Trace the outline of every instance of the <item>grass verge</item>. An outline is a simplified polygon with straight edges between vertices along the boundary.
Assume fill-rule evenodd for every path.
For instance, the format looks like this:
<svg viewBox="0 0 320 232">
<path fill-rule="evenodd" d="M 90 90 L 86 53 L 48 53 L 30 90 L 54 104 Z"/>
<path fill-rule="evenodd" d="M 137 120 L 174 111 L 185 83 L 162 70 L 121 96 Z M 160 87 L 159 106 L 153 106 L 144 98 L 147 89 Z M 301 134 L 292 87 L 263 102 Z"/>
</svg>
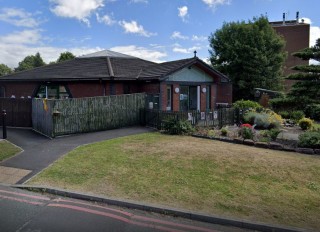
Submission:
<svg viewBox="0 0 320 232">
<path fill-rule="evenodd" d="M 0 162 L 4 160 L 9 158 L 9 157 L 13 156 L 22 150 L 12 144 L 4 140 L 2 141 L 0 141 Z"/>
<path fill-rule="evenodd" d="M 131 136 L 110 140 L 81 147 L 69 153 L 32 180 L 28 184 L 43 185 L 97 194 L 102 194 L 106 196 L 139 201 L 186 209 L 205 213 L 271 223 L 315 229 L 319 230 L 320 206 L 320 157 L 270 150 L 195 138 L 191 137 L 162 135 L 158 133 L 148 133 L 139 135 Z"/>
</svg>

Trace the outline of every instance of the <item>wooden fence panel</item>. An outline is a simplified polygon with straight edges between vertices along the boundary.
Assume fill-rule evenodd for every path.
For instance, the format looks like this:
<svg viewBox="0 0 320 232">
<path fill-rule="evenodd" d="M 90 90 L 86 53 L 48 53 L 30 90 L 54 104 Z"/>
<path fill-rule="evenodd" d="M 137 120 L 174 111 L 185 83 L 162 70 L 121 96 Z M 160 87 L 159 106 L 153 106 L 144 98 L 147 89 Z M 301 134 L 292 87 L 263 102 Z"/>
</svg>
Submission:
<svg viewBox="0 0 320 232">
<path fill-rule="evenodd" d="M 44 112 L 42 100 L 35 100 L 35 106 L 34 125 L 36 125 L 38 131 L 52 137 L 69 134 L 90 132 L 111 129 L 140 124 L 140 109 L 144 108 L 145 104 L 145 93 L 138 93 L 140 94 L 120 95 L 115 95 L 103 97 L 83 98 L 79 98 L 60 100 L 47 100 L 48 110 Z M 38 121 L 45 117 L 45 121 L 41 122 Z"/>
<path fill-rule="evenodd" d="M 0 105 L 1 115 L 0 126 L 2 126 L 2 110 L 6 110 L 7 114 L 6 121 L 7 126 L 16 127 L 31 127 L 32 125 L 32 100 L 30 99 L 26 99 L 4 98 L 0 98 Z"/>
<path fill-rule="evenodd" d="M 53 100 L 36 99 L 32 99 L 32 119 L 33 129 L 41 133 L 50 137 L 52 137 L 53 127 L 52 113 L 53 105 Z"/>
</svg>

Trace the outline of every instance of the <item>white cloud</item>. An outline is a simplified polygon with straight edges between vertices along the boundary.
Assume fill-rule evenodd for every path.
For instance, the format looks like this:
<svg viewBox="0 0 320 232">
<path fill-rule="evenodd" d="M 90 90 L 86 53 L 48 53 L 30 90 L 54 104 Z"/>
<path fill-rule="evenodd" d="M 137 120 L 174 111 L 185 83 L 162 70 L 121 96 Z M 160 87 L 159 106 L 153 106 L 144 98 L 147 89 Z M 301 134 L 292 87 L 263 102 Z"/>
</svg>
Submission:
<svg viewBox="0 0 320 232">
<path fill-rule="evenodd" d="M 175 31 L 174 31 L 171 36 L 170 38 L 173 39 L 180 39 L 185 40 L 189 39 L 189 37 L 181 34 L 181 32 Z"/>
<path fill-rule="evenodd" d="M 187 54 L 193 53 L 194 51 L 201 50 L 201 47 L 197 46 L 195 46 L 188 48 L 183 48 L 179 46 L 175 46 L 173 49 L 173 52 Z"/>
<path fill-rule="evenodd" d="M 0 12 L 0 21 L 3 21 L 14 25 L 20 27 L 28 27 L 32 28 L 33 27 L 37 27 L 39 24 L 39 20 L 37 20 L 33 18 L 33 14 L 29 13 L 22 9 L 8 8 L 2 8 Z"/>
<path fill-rule="evenodd" d="M 300 22 L 303 21 L 305 23 L 310 24 L 310 39 L 309 43 L 310 46 L 314 46 L 316 42 L 317 39 L 320 38 L 320 27 L 314 26 L 312 26 L 313 22 L 312 23 L 311 19 L 307 18 L 302 18 L 301 17 Z"/>
<path fill-rule="evenodd" d="M 23 30 L 23 31 L 11 33 L 11 34 L 0 36 L 0 62 L 7 65 L 12 68 L 17 67 L 19 62 L 23 60 L 26 56 L 35 55 L 38 51 L 41 55 L 41 56 L 46 63 L 57 60 L 61 52 L 69 51 L 78 56 L 102 50 L 101 48 L 76 47 L 70 48 L 48 46 L 43 44 L 43 37 L 41 34 L 41 30 Z"/>
<path fill-rule="evenodd" d="M 89 26 L 90 26 L 90 22 L 88 18 L 90 17 L 91 13 L 95 11 L 99 8 L 104 6 L 104 0 L 54 0 L 50 0 L 54 5 L 51 9 L 52 12 L 58 16 L 63 17 L 71 18 L 75 18 L 85 23 Z"/>
<path fill-rule="evenodd" d="M 186 22 L 186 18 L 188 17 L 188 7 L 186 6 L 181 6 L 183 7 L 179 7 L 178 10 L 179 11 L 178 15 L 182 20 L 182 21 Z"/>
<path fill-rule="evenodd" d="M 193 35 L 191 40 L 194 41 L 207 41 L 208 39 L 208 37 L 206 36 L 201 36 Z"/>
<path fill-rule="evenodd" d="M 108 15 L 101 16 L 97 13 L 96 12 L 96 17 L 98 22 L 101 23 L 103 23 L 109 26 L 114 25 L 112 24 L 116 23 L 116 21 L 112 19 L 112 17 Z"/>
<path fill-rule="evenodd" d="M 219 5 L 226 5 L 230 4 L 231 0 L 201 0 L 211 8 L 215 8 Z"/>
<path fill-rule="evenodd" d="M 127 46 L 119 46 L 113 47 L 109 50 L 113 51 L 118 52 L 129 55 L 137 57 L 143 59 L 155 62 L 164 62 L 163 58 L 167 57 L 167 55 L 165 52 L 161 52 L 156 50 L 149 49 L 144 47 L 139 47 L 135 45 L 129 45 Z"/>
<path fill-rule="evenodd" d="M 143 36 L 148 37 L 156 35 L 156 33 L 152 33 L 145 30 L 142 25 L 139 25 L 136 21 L 132 20 L 133 21 L 129 22 L 123 20 L 119 22 L 120 26 L 125 30 L 125 33 L 129 33 L 136 34 Z"/>
<path fill-rule="evenodd" d="M 132 0 L 129 2 L 134 3 L 148 3 L 148 0 Z"/>
<path fill-rule="evenodd" d="M 18 32 L 14 32 L 14 33 L 3 36 L 0 37 L 0 42 L 4 44 L 38 44 L 36 43 L 40 42 L 41 36 L 40 31 L 36 29 L 34 30 L 25 30 Z"/>
</svg>

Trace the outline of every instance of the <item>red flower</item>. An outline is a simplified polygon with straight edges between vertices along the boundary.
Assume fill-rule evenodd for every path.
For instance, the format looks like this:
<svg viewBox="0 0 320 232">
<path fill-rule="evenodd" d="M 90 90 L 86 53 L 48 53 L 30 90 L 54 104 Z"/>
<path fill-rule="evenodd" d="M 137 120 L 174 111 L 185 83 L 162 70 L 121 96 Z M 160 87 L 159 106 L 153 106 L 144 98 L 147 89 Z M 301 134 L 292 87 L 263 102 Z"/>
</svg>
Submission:
<svg viewBox="0 0 320 232">
<path fill-rule="evenodd" d="M 249 124 L 243 124 L 239 127 L 246 127 L 251 129 L 253 127 Z"/>
</svg>

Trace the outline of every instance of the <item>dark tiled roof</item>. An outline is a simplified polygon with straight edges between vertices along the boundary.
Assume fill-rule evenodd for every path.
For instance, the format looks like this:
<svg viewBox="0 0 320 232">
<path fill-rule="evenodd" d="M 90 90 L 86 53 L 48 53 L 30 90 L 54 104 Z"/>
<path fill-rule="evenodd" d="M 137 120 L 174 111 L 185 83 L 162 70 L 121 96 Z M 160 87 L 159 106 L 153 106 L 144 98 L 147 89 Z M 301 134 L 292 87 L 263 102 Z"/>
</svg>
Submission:
<svg viewBox="0 0 320 232">
<path fill-rule="evenodd" d="M 195 65 L 200 66 L 208 72 L 229 79 L 222 74 L 213 69 L 204 62 L 196 57 L 193 58 L 161 63 L 160 64 L 129 56 L 116 54 L 114 52 L 102 51 L 102 52 L 91 55 L 84 56 L 56 64 L 48 65 L 33 69 L 16 73 L 6 76 L 0 77 L 0 81 L 67 81 L 109 79 L 113 78 L 116 80 L 162 80 L 166 78 L 171 74 L 191 65 Z"/>
<path fill-rule="evenodd" d="M 194 58 L 189 58 L 191 59 L 186 59 L 168 62 L 161 63 L 159 64 L 155 64 L 147 67 L 142 70 L 141 71 L 138 78 L 141 79 L 153 79 L 157 78 L 158 79 L 168 75 L 181 69 L 188 65 L 189 65 L 193 62 Z"/>
</svg>

